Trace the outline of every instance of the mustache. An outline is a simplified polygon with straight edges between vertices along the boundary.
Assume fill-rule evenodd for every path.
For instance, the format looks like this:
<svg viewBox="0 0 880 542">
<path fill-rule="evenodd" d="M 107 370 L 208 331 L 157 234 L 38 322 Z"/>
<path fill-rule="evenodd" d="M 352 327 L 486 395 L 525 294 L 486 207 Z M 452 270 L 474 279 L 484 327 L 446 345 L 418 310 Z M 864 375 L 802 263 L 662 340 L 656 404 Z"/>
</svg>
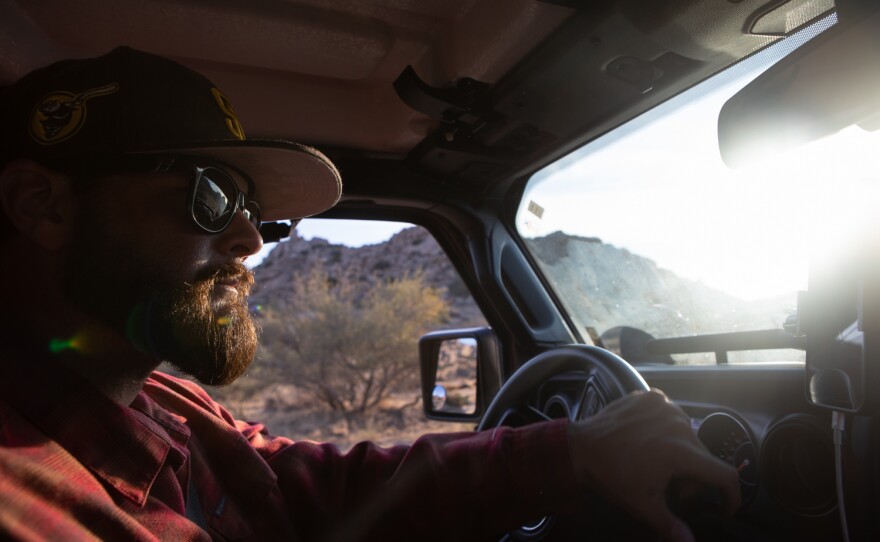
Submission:
<svg viewBox="0 0 880 542">
<path fill-rule="evenodd" d="M 199 273 L 197 277 L 194 285 L 204 285 L 212 288 L 216 283 L 233 280 L 237 282 L 238 289 L 245 294 L 249 293 L 255 282 L 254 276 L 253 272 L 242 263 L 237 261 L 232 261 L 218 267 L 207 269 Z"/>
</svg>

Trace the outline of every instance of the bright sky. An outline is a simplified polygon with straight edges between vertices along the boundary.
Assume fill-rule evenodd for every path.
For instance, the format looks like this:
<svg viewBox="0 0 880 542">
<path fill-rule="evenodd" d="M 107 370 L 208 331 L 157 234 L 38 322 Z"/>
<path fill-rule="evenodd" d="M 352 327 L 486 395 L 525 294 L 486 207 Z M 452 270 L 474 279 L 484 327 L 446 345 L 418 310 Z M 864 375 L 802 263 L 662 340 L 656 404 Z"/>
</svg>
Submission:
<svg viewBox="0 0 880 542">
<path fill-rule="evenodd" d="M 809 262 L 857 232 L 873 214 L 880 199 L 880 134 L 867 134 L 855 128 L 790 154 L 782 163 L 764 164 L 735 172 L 699 162 L 673 135 L 633 160 L 625 161 L 626 152 L 609 147 L 546 182 L 526 197 L 545 208 L 542 220 L 521 213 L 521 231 L 536 236 L 559 230 L 576 235 L 593 236 L 651 259 L 662 267 L 749 300 L 806 289 Z M 638 140 L 651 134 L 639 133 L 627 143 L 642 145 Z"/>
</svg>

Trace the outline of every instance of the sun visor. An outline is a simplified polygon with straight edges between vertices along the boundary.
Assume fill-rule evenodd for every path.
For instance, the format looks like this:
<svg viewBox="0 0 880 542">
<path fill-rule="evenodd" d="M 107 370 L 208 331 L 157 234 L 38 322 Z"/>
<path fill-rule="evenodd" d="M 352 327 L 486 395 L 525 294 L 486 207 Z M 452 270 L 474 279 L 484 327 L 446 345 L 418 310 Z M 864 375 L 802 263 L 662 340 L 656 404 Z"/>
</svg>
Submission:
<svg viewBox="0 0 880 542">
<path fill-rule="evenodd" d="M 880 10 L 875 10 L 867 16 L 852 19 L 848 25 L 842 22 L 813 39 L 772 67 L 729 99 L 720 112 L 718 130 L 720 154 L 725 163 L 732 168 L 741 167 L 834 133 L 853 124 L 860 124 L 865 130 L 880 127 L 877 121 L 880 110 Z"/>
</svg>

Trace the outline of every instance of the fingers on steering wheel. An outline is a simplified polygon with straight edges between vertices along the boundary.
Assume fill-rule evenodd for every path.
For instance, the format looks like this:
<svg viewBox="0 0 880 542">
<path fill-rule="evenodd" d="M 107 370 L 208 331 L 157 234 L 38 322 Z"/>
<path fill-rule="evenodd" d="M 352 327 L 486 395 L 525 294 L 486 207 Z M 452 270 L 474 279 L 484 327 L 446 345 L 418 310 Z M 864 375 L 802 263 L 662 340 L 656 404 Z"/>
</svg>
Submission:
<svg viewBox="0 0 880 542">
<path fill-rule="evenodd" d="M 690 423 L 690 417 L 685 413 L 683 409 L 672 401 L 661 389 L 657 388 L 651 388 L 649 392 L 657 395 L 662 396 L 666 404 L 679 414 L 682 418 L 687 419 Z"/>
</svg>

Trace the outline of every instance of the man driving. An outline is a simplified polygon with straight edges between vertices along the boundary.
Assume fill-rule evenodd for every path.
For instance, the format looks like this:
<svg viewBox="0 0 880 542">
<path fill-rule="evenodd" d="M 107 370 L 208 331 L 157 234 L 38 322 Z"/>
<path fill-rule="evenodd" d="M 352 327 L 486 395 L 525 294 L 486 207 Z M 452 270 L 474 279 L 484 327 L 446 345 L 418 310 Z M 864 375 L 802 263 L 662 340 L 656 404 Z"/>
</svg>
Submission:
<svg viewBox="0 0 880 542">
<path fill-rule="evenodd" d="M 61 61 L 27 75 L 0 94 L 0 200 L 3 210 L 2 246 L 8 257 L 1 286 L 7 312 L 0 345 L 0 537 L 25 540 L 348 540 L 487 539 L 576 502 L 586 491 L 618 506 L 668 540 L 691 540 L 690 530 L 666 505 L 670 481 L 718 487 L 727 513 L 739 503 L 736 470 L 708 453 L 696 438 L 686 415 L 657 391 L 628 395 L 587 420 L 546 422 L 525 427 L 422 437 L 410 446 L 386 448 L 363 442 L 344 455 L 331 445 L 272 437 L 262 425 L 236 420 L 194 383 L 155 371 L 164 360 L 207 385 L 227 385 L 244 373 L 256 353 L 258 333 L 246 303 L 253 279 L 243 262 L 262 247 L 261 223 L 314 215 L 334 206 L 341 194 L 341 177 L 332 163 L 317 150 L 290 142 L 247 139 L 229 101 L 209 80 L 170 60 L 122 47 L 95 59 Z M 65 116 L 45 116 L 49 103 L 66 108 Z"/>
</svg>

